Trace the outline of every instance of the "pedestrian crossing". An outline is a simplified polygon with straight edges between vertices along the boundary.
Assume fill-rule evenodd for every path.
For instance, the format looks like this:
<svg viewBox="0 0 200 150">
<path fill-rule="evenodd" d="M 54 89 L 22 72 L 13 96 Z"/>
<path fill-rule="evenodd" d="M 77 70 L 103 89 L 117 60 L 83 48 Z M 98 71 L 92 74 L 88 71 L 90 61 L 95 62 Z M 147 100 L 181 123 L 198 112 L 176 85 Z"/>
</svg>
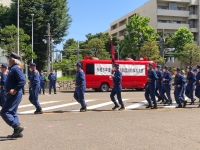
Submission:
<svg viewBox="0 0 200 150">
<path fill-rule="evenodd" d="M 49 101 L 47 102 L 42 102 L 40 103 L 42 108 L 44 112 L 45 113 L 60 111 L 65 112 L 79 112 L 80 108 L 80 104 L 77 102 L 53 101 Z M 98 110 L 105 111 L 110 111 L 113 106 L 113 102 L 109 101 L 107 101 L 101 102 L 103 101 L 92 99 L 94 100 L 86 100 L 87 106 L 88 111 L 94 111 Z M 128 111 L 136 109 L 144 109 L 148 103 L 146 102 L 148 101 L 144 100 L 140 102 L 133 102 L 132 100 L 128 99 L 123 99 L 125 106 L 125 110 Z M 20 105 L 18 108 L 18 114 L 22 115 L 29 114 L 33 114 L 35 110 L 34 106 L 31 104 L 20 104 Z M 159 104 L 158 102 L 158 108 L 165 109 L 174 108 L 177 106 L 176 102 L 173 102 L 173 104 L 168 106 L 169 105 Z"/>
</svg>

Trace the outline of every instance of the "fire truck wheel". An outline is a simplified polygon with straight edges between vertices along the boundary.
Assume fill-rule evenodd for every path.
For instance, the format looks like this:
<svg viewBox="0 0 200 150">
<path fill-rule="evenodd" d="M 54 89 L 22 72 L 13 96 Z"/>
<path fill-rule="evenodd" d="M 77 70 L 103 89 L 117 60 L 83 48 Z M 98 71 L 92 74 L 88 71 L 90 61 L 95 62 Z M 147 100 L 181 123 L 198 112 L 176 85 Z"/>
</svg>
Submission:
<svg viewBox="0 0 200 150">
<path fill-rule="evenodd" d="M 109 89 L 109 85 L 106 83 L 102 83 L 100 88 L 101 92 L 107 92 Z"/>
</svg>

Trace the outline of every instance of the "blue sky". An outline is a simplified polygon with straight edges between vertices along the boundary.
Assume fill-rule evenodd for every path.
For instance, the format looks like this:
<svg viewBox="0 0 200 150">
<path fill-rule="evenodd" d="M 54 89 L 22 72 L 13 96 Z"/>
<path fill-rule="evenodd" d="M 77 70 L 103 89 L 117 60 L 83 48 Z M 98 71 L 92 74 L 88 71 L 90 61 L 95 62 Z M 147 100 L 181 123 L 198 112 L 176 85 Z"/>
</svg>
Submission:
<svg viewBox="0 0 200 150">
<path fill-rule="evenodd" d="M 73 20 L 68 32 L 70 33 L 68 35 L 62 43 L 56 46 L 58 50 L 62 50 L 63 49 L 63 45 L 67 39 L 72 38 L 76 40 L 82 41 L 86 40 L 86 39 L 85 35 L 89 33 L 95 34 L 97 33 L 106 31 L 109 27 L 110 23 L 125 15 L 143 4 L 149 0 L 68 0 L 68 6 L 70 9 L 69 14 L 71 15 L 72 19 Z"/>
</svg>

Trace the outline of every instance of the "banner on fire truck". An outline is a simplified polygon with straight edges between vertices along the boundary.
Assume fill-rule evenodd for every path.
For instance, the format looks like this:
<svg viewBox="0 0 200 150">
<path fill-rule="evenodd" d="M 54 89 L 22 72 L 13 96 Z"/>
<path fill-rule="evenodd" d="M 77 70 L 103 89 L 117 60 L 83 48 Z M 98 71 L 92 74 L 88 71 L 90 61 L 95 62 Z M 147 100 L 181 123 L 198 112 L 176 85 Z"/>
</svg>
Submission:
<svg viewBox="0 0 200 150">
<path fill-rule="evenodd" d="M 124 64 L 120 64 L 119 67 L 120 71 L 121 71 L 123 76 L 145 76 L 145 65 L 140 65 Z M 108 76 L 106 75 L 111 75 L 112 68 L 112 64 L 95 64 L 95 75 L 103 75 Z"/>
</svg>

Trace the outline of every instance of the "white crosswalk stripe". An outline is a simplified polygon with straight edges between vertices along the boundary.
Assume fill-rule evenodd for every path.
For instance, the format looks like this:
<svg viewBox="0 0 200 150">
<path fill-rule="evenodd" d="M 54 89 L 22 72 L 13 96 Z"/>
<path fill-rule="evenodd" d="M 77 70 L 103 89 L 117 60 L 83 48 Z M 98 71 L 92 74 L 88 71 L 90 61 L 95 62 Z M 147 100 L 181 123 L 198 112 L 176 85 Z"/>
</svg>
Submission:
<svg viewBox="0 0 200 150">
<path fill-rule="evenodd" d="M 134 104 L 126 107 L 126 108 L 124 109 L 129 110 L 135 109 L 144 105 L 148 103 L 147 102 L 146 100 L 138 103 L 136 103 Z"/>
<path fill-rule="evenodd" d="M 73 102 L 75 103 L 71 103 L 59 105 L 48 107 L 42 108 L 43 111 L 50 110 L 54 109 L 59 108 L 70 106 L 80 104 L 77 102 Z M 30 110 L 28 111 L 20 112 L 17 114 L 27 114 L 34 113 L 35 110 Z M 93 100 L 86 100 L 86 102 L 91 102 L 95 100 Z"/>
<path fill-rule="evenodd" d="M 40 105 L 47 104 L 55 103 L 59 101 L 50 101 L 48 102 L 44 102 L 40 103 Z M 17 108 L 22 108 L 34 106 L 32 104 L 28 104 L 26 105 L 22 105 Z"/>
<path fill-rule="evenodd" d="M 59 100 L 57 101 L 51 101 L 43 102 L 39 103 L 42 105 L 46 105 L 46 107 L 42 107 L 42 109 L 44 112 L 47 111 L 57 110 L 59 108 L 63 108 L 62 112 L 78 112 L 80 111 L 79 106 L 80 108 L 80 104 L 77 102 L 65 103 L 63 104 L 64 101 L 59 101 Z M 105 106 L 112 105 L 113 105 L 113 102 L 111 101 L 104 102 L 95 100 L 86 100 L 86 103 L 93 102 L 94 102 L 91 106 L 89 103 L 87 109 L 92 111 L 93 110 L 97 110 L 95 109 L 101 108 L 101 110 L 111 110 L 111 108 Z M 145 105 L 149 103 L 145 100 L 132 104 L 130 104 L 131 100 L 129 99 L 123 99 L 123 100 L 125 103 L 125 110 L 132 110 L 142 107 L 140 108 L 144 108 L 144 104 Z M 27 104 L 25 105 L 21 105 L 19 106 L 19 110 L 20 110 L 18 114 L 30 114 L 34 113 L 35 109 L 32 108 L 35 107 L 31 104 Z M 165 109 L 170 108 L 174 108 L 178 105 L 174 101 L 172 105 L 158 105 L 158 108 Z M 63 107 L 73 106 L 76 105 L 78 106 L 75 106 L 75 109 L 71 110 Z M 126 101 L 129 101 L 129 103 L 126 103 Z M 48 104 L 52 106 L 50 106 L 48 108 Z M 27 108 L 31 107 L 30 108 L 30 109 Z M 186 100 L 188 99 L 187 97 Z M 56 104 L 59 103 L 61 104 Z M 24 111 L 22 110 L 25 109 Z"/>
<path fill-rule="evenodd" d="M 113 104 L 113 102 L 111 101 L 109 102 L 107 102 L 95 105 L 87 107 L 88 110 L 91 110 L 97 108 L 102 107 Z M 70 111 L 66 111 L 69 112 L 78 112 L 81 110 L 68 110 Z M 127 101 L 129 99 L 122 99 L 123 101 Z"/>
</svg>

